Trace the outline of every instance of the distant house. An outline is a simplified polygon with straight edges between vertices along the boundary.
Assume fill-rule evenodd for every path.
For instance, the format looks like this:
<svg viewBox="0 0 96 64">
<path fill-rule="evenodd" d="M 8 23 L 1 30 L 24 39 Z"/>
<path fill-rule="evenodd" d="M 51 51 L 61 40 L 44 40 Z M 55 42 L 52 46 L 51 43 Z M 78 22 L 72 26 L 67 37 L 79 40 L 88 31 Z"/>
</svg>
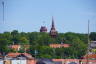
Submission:
<svg viewBox="0 0 96 64">
<path fill-rule="evenodd" d="M 82 59 L 81 62 L 81 64 L 88 64 L 86 63 L 91 64 L 96 64 L 96 60 L 92 60 Z"/>
<path fill-rule="evenodd" d="M 50 44 L 49 46 L 52 48 L 60 48 L 64 47 L 65 48 L 70 47 L 70 44 Z"/>
<path fill-rule="evenodd" d="M 20 51 L 22 49 L 26 51 L 27 50 L 30 48 L 30 45 L 11 45 L 8 47 L 16 51 Z"/>
<path fill-rule="evenodd" d="M 96 60 L 96 54 L 87 54 L 89 55 L 85 55 L 84 58 L 85 59 L 91 59 Z"/>
<path fill-rule="evenodd" d="M 88 64 L 96 64 L 96 60 L 89 60 L 87 61 L 86 59 L 38 59 L 36 64 L 86 64 L 88 62 Z"/>
<path fill-rule="evenodd" d="M 28 59 L 27 62 L 27 64 L 36 64 L 37 60 L 35 59 Z"/>
<path fill-rule="evenodd" d="M 89 54 L 95 54 L 96 52 L 96 41 L 91 41 L 89 45 Z"/>
<path fill-rule="evenodd" d="M 90 45 L 88 46 L 92 49 L 95 48 L 96 50 L 96 41 L 91 41 Z"/>
<path fill-rule="evenodd" d="M 27 64 L 27 60 L 21 60 L 23 59 L 19 60 L 16 59 L 12 60 L 11 59 L 11 64 Z"/>
<path fill-rule="evenodd" d="M 14 64 L 35 64 L 34 58 L 29 54 L 27 53 L 8 53 L 5 57 L 4 63 L 7 64 L 11 64 L 9 63 Z"/>
<path fill-rule="evenodd" d="M 11 60 L 4 60 L 4 64 L 11 64 Z"/>
<path fill-rule="evenodd" d="M 4 57 L 7 59 L 26 59 L 24 58 L 29 59 L 33 59 L 33 58 L 30 54 L 26 53 L 9 53 Z"/>
<path fill-rule="evenodd" d="M 5 59 L 11 59 L 15 58 L 22 53 L 10 53 L 12 52 L 8 53 L 5 57 Z"/>
<path fill-rule="evenodd" d="M 53 59 L 53 60 L 55 63 L 56 64 L 79 64 L 79 59 Z"/>
<path fill-rule="evenodd" d="M 19 51 L 21 47 L 21 45 L 11 45 L 8 47 L 16 51 Z"/>
</svg>

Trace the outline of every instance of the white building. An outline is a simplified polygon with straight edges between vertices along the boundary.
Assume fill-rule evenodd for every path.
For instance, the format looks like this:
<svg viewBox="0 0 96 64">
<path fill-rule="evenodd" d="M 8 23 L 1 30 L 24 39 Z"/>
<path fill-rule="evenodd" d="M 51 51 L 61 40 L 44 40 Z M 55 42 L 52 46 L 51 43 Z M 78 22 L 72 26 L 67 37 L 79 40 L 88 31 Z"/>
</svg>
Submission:
<svg viewBox="0 0 96 64">
<path fill-rule="evenodd" d="M 11 63 L 14 64 L 27 64 L 27 60 L 22 60 L 18 59 L 20 60 L 14 59 L 16 60 L 11 60 Z"/>
</svg>

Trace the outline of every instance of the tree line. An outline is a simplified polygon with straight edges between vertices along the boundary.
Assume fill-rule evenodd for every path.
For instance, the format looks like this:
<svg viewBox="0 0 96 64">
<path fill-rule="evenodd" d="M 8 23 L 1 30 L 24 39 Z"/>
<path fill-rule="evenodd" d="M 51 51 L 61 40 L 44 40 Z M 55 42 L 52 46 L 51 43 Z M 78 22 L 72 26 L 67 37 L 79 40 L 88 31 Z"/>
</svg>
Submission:
<svg viewBox="0 0 96 64">
<path fill-rule="evenodd" d="M 56 58 L 82 58 L 86 53 L 88 44 L 87 39 L 88 39 L 87 34 L 77 33 L 70 32 L 64 33 L 58 33 L 58 36 L 55 38 L 51 38 L 49 35 L 49 33 L 37 32 L 19 32 L 16 30 L 11 31 L 13 32 L 8 32 L 0 33 L 0 52 L 3 54 L 7 54 L 9 52 L 17 52 L 13 50 L 8 48 L 9 45 L 15 44 L 26 45 L 30 45 L 30 47 L 28 51 L 27 52 L 31 54 L 35 57 L 36 55 L 36 58 L 51 58 L 49 59 Z M 53 48 L 49 47 L 49 44 L 58 43 L 56 44 L 61 44 L 61 42 L 63 43 L 70 44 L 71 46 L 67 48 Z M 95 41 L 96 39 L 96 32 L 91 32 L 90 35 L 90 41 Z M 19 50 L 21 51 L 17 51 L 20 52 L 24 52 L 24 50 Z"/>
</svg>

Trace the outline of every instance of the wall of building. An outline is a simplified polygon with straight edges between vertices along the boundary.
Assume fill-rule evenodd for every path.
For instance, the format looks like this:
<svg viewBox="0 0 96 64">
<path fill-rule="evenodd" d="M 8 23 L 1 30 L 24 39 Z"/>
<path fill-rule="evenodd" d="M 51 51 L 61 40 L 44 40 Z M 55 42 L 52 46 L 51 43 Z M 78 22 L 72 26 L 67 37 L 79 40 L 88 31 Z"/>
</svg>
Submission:
<svg viewBox="0 0 96 64">
<path fill-rule="evenodd" d="M 32 59 L 31 60 L 27 60 L 27 64 L 36 64 L 36 60 Z"/>
<path fill-rule="evenodd" d="M 4 60 L 4 64 L 11 64 L 11 60 Z"/>
<path fill-rule="evenodd" d="M 27 60 L 11 60 L 11 63 L 14 64 L 27 64 Z"/>
<path fill-rule="evenodd" d="M 3 60 L 0 60 L 0 64 L 3 64 Z"/>
</svg>

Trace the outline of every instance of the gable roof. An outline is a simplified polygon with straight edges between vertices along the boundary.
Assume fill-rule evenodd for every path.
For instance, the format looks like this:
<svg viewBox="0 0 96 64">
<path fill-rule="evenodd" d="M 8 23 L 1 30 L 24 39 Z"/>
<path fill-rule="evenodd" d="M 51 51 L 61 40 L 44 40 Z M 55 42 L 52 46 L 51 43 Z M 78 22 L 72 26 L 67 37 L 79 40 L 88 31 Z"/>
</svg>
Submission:
<svg viewBox="0 0 96 64">
<path fill-rule="evenodd" d="M 10 57 L 16 57 L 22 53 L 10 53 L 12 52 L 9 53 L 5 56 Z"/>
<path fill-rule="evenodd" d="M 32 54 L 24 53 L 9 53 L 5 56 L 11 58 L 22 57 L 26 57 L 28 59 L 32 59 L 34 58 L 30 55 Z"/>
</svg>

